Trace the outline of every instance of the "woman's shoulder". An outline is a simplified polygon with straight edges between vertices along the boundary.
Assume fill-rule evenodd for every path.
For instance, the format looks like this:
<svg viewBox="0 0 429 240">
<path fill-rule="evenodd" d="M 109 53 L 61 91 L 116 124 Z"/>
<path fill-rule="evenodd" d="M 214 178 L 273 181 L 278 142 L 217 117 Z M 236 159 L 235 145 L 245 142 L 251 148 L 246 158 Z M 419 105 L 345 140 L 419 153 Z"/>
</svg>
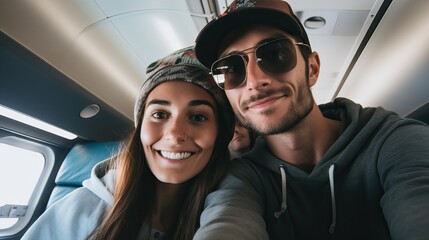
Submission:
<svg viewBox="0 0 429 240">
<path fill-rule="evenodd" d="M 87 189 L 83 187 L 75 190 L 58 201 L 48 208 L 30 228 L 26 233 L 22 239 L 84 239 L 99 225 L 100 220 L 107 208 L 107 203 Z"/>
</svg>

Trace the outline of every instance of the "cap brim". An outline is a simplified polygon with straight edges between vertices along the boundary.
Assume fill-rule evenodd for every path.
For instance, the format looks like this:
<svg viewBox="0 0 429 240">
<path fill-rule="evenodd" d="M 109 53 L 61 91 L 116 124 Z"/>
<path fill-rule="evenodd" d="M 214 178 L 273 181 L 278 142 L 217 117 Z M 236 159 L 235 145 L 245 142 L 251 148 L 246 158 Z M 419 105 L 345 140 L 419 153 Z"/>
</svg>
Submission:
<svg viewBox="0 0 429 240">
<path fill-rule="evenodd" d="M 198 59 L 203 65 L 210 69 L 212 64 L 217 58 L 220 45 L 226 36 L 234 30 L 247 26 L 260 24 L 274 27 L 280 29 L 293 35 L 301 36 L 302 34 L 301 29 L 295 19 L 283 12 L 271 9 L 254 7 L 255 8 L 249 8 L 237 10 L 210 22 L 203 28 L 196 39 L 195 52 Z M 308 41 L 307 39 L 303 39 L 304 41 Z"/>
</svg>

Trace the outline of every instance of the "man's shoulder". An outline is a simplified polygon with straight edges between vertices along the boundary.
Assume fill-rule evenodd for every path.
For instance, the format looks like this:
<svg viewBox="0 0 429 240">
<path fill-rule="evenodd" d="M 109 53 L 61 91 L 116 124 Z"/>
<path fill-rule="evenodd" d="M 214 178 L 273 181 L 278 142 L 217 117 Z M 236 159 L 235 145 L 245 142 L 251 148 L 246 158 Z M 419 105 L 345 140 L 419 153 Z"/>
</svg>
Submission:
<svg viewBox="0 0 429 240">
<path fill-rule="evenodd" d="M 260 166 L 253 161 L 252 158 L 246 155 L 239 158 L 237 158 L 232 161 L 231 160 L 230 169 L 234 169 L 251 168 L 258 168 L 262 167 Z"/>
<path fill-rule="evenodd" d="M 271 173 L 269 169 L 264 166 L 260 164 L 248 155 L 239 158 L 232 161 L 229 171 L 229 175 L 240 178 L 241 179 L 247 179 L 253 181 L 257 179 L 266 179 L 268 175 L 272 174 Z"/>
</svg>

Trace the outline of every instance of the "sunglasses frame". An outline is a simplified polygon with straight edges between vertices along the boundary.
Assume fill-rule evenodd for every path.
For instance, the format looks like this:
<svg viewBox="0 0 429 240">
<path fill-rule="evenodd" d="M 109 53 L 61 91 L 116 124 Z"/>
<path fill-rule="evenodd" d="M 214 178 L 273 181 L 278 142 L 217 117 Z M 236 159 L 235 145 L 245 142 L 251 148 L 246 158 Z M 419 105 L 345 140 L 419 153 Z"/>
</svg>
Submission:
<svg viewBox="0 0 429 240">
<path fill-rule="evenodd" d="M 256 46 L 245 49 L 239 52 L 234 52 L 233 54 L 227 55 L 221 58 L 220 58 L 213 63 L 210 69 L 211 71 L 210 73 L 216 81 L 215 81 L 218 86 L 222 89 L 225 90 L 229 90 L 234 89 L 239 87 L 245 83 L 247 79 L 247 71 L 248 59 L 247 55 L 251 53 L 254 53 L 254 57 L 260 69 L 269 74 L 278 74 L 280 73 L 275 73 L 268 71 L 262 67 L 260 61 L 261 63 L 262 59 L 257 57 L 256 53 L 260 47 L 262 47 L 275 42 L 286 40 L 288 41 L 295 46 L 304 46 L 310 49 L 310 45 L 300 42 L 293 42 L 291 39 L 287 38 L 278 38 L 258 45 Z M 222 61 L 232 56 L 240 56 L 244 63 L 245 71 L 245 75 L 242 82 L 234 88 L 226 89 L 223 87 L 221 87 L 218 81 L 216 76 L 213 73 L 213 67 L 220 61 Z M 281 73 L 285 73 L 293 69 L 294 68 L 291 69 Z M 254 51 L 250 51 L 248 50 L 253 50 L 251 49 L 255 49 Z M 296 55 L 296 49 L 295 51 L 295 57 Z"/>
</svg>

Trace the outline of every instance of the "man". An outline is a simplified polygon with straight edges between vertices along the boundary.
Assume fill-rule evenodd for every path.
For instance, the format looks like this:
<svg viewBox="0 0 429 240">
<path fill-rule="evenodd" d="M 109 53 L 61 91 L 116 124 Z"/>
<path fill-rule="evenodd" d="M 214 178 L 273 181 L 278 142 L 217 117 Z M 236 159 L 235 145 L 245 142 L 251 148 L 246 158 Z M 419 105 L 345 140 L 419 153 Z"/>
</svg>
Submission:
<svg viewBox="0 0 429 240">
<path fill-rule="evenodd" d="M 255 137 L 249 129 L 245 127 L 238 121 L 236 121 L 233 137 L 228 146 L 231 157 L 231 159 L 240 157 L 241 156 L 245 153 L 249 151 L 253 146 L 254 145 Z"/>
<path fill-rule="evenodd" d="M 321 65 L 317 52 L 313 52 L 304 28 L 287 3 L 279 0 L 244 0 L 233 2 L 226 12 L 208 24 L 201 32 L 196 41 L 196 55 L 205 66 L 210 68 L 219 86 L 224 89 L 237 117 L 245 125 L 263 137 L 243 159 L 232 162 L 231 172 L 215 192 L 209 195 L 201 219 L 201 226 L 194 239 L 402 239 L 429 239 L 429 127 L 417 121 L 399 118 L 396 114 L 380 108 L 364 108 L 348 99 L 340 98 L 330 103 L 318 106 L 314 101 L 310 88 L 316 83 Z"/>
</svg>

